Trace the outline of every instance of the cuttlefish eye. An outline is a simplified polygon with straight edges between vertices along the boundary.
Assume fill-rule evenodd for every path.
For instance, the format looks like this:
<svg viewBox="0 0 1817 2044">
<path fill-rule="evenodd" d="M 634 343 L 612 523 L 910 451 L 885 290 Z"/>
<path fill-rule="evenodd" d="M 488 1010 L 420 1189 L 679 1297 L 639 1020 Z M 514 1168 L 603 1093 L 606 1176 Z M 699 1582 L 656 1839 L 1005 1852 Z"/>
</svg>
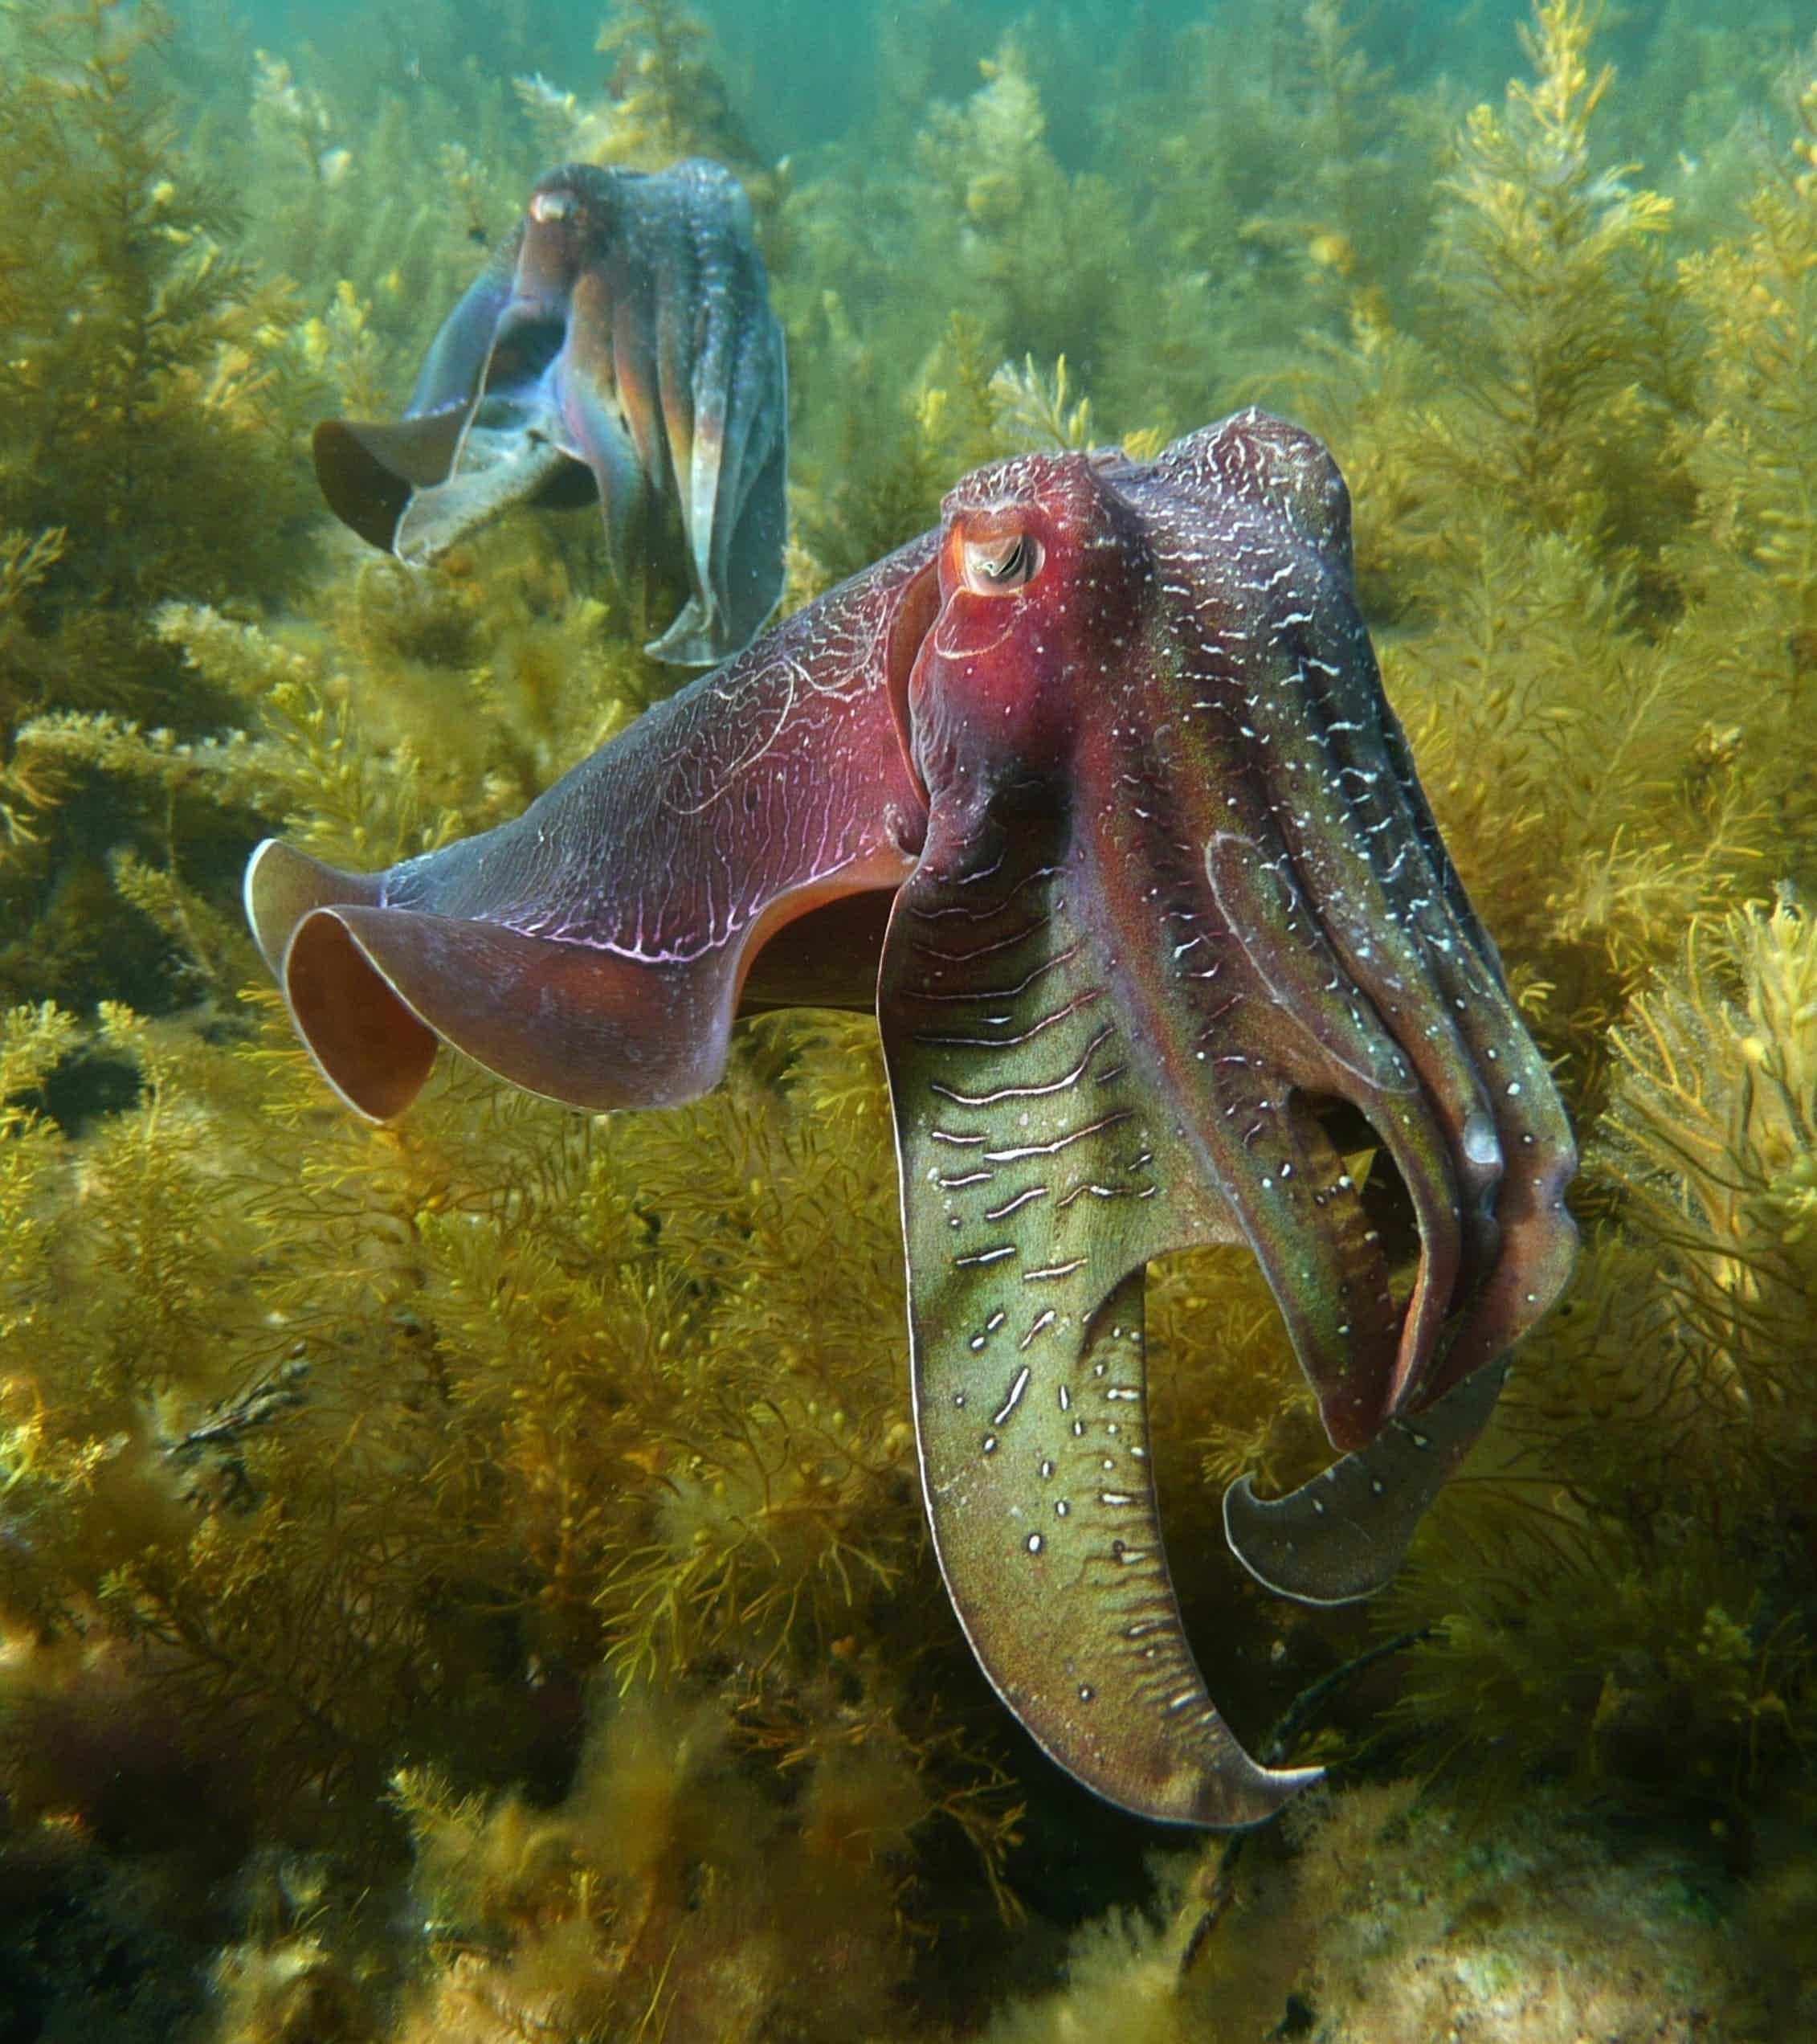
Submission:
<svg viewBox="0 0 1817 2044">
<path fill-rule="evenodd" d="M 973 593 L 987 595 L 1003 594 L 1030 583 L 1039 571 L 1044 557 L 1039 542 L 1031 533 L 1021 532 L 964 542 L 962 559 L 963 585 Z"/>
</svg>

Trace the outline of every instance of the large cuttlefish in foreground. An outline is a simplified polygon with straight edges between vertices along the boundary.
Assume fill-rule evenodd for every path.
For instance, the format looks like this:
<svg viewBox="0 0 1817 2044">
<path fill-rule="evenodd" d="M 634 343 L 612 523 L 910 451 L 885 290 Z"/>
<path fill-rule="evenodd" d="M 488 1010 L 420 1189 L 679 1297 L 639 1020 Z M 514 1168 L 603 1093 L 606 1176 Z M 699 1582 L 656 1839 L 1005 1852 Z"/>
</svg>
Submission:
<svg viewBox="0 0 1817 2044">
<path fill-rule="evenodd" d="M 688 160 L 659 175 L 570 164 L 538 181 L 523 218 L 449 316 L 431 346 L 402 422 L 325 421 L 313 436 L 316 475 L 329 505 L 354 532 L 412 566 L 430 562 L 516 504 L 602 505 L 612 569 L 623 588 L 638 590 L 648 569 L 669 570 L 689 591 L 681 614 L 646 649 L 655 658 L 690 665 L 719 661 L 746 645 L 774 610 L 783 584 L 787 405 L 784 337 L 770 305 L 747 198 L 729 173 L 706 160 Z"/>
<path fill-rule="evenodd" d="M 942 527 L 854 578 L 654 710 L 503 828 L 372 876 L 345 875 L 268 842 L 248 870 L 249 914 L 304 1039 L 345 1101 L 377 1120 L 409 1104 L 443 1040 L 516 1084 L 590 1110 L 675 1103 L 715 1083 L 740 1005 L 876 1000 L 893 1099 L 908 1273 L 913 1400 L 926 1506 L 952 1602 L 991 1682 L 1051 1756 L 1106 1799 L 1153 1819 L 1223 1826 L 1264 1819 L 1312 1774 L 1259 1765 L 1220 1719 L 1188 1645 L 1165 1559 L 1149 1463 L 1143 1335 L 1144 1266 L 1184 1245 L 1246 1242 L 1272 1285 L 1339 1459 L 1300 1490 L 1268 1501 L 1239 1482 L 1224 1504 L 1231 1545 L 1264 1584 L 1315 1604 L 1365 1596 L 1396 1569 L 1422 1513 L 1488 1421 L 1509 1350 L 1565 1285 L 1576 1240 L 1562 1201 L 1575 1155 L 1562 1106 L 1440 841 L 1379 679 L 1354 594 L 1345 486 L 1317 440 L 1254 411 L 1178 441 L 1151 464 L 1110 455 L 1031 456 L 979 470 L 946 499 Z M 1419 1228 L 1411 1282 L 1392 1283 L 1389 1256 L 1320 1109 L 1360 1112 L 1399 1175 Z"/>
</svg>

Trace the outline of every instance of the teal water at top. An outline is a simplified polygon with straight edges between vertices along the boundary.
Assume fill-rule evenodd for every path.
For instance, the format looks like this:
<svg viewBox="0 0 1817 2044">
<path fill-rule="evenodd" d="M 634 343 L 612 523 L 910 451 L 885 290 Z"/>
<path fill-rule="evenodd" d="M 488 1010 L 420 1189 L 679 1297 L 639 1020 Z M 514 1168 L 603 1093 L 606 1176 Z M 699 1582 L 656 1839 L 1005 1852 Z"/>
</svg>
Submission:
<svg viewBox="0 0 1817 2044">
<path fill-rule="evenodd" d="M 1228 26 L 1251 59 L 1258 15 L 1282 43 L 1284 73 L 1315 9 L 1305 0 L 1280 0 L 1272 10 L 1201 0 L 926 0 L 905 6 L 866 0 L 834 7 L 820 0 L 703 0 L 692 11 L 711 27 L 739 116 L 757 145 L 774 157 L 858 131 L 904 89 L 929 100 L 962 99 L 1004 33 L 1015 31 L 1042 92 L 1055 153 L 1070 165 L 1089 162 L 1094 132 L 1110 104 L 1171 83 L 1181 33 Z M 261 0 L 235 9 L 210 0 L 186 10 L 205 37 L 234 27 L 285 57 L 311 47 L 361 51 L 362 74 L 372 86 L 431 90 L 469 61 L 513 74 L 537 72 L 585 98 L 601 85 L 606 65 L 594 49 L 604 7 L 596 0 L 570 5 L 488 4 L 488 0 Z M 1375 0 L 1337 9 L 1359 53 L 1407 89 L 1443 80 L 1469 100 L 1498 96 L 1504 80 L 1521 68 L 1520 29 L 1531 8 L 1517 0 Z M 1687 96 L 1701 88 L 1705 42 L 1722 30 L 1803 36 L 1817 31 L 1817 6 L 1803 4 L 1734 8 L 1715 0 L 1639 0 L 1607 11 L 1598 52 L 1624 72 L 1683 70 Z"/>
</svg>

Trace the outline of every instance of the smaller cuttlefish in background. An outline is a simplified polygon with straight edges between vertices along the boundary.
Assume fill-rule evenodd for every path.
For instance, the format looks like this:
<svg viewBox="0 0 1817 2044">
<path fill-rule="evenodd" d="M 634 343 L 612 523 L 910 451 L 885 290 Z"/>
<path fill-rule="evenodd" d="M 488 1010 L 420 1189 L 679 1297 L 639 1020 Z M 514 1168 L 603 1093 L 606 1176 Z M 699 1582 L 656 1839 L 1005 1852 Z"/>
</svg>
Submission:
<svg viewBox="0 0 1817 2044">
<path fill-rule="evenodd" d="M 330 509 L 357 534 L 410 565 L 425 565 L 512 506 L 602 505 L 613 570 L 622 588 L 637 589 L 651 571 L 684 581 L 689 594 L 679 616 L 645 648 L 656 660 L 709 665 L 743 648 L 776 608 L 783 584 L 787 421 L 786 353 L 745 194 L 730 173 L 706 160 L 688 160 L 659 175 L 569 164 L 539 180 L 521 221 L 454 309 L 432 343 L 401 422 L 325 421 L 313 435 L 316 473 Z"/>
</svg>

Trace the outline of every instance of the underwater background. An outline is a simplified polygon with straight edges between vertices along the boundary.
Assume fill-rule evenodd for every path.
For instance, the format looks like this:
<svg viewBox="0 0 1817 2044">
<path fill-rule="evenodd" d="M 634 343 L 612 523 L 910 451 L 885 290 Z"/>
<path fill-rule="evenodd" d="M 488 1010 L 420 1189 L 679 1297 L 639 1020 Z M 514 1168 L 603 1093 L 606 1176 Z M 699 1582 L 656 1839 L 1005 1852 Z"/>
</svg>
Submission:
<svg viewBox="0 0 1817 2044">
<path fill-rule="evenodd" d="M 222 4 L 0 6 L 0 2040 L 1800 2040 L 1817 2026 L 1817 8 L 1341 0 L 674 5 Z M 1235 1251 L 1170 1258 L 1150 1282 L 1155 1456 L 1180 1596 L 1246 1742 L 1332 1771 L 1276 1825 L 1235 1841 L 1166 1833 L 1103 1807 L 1043 1760 L 986 1688 L 951 1614 L 925 1538 L 909 1419 L 896 1171 L 872 1019 L 798 1012 L 744 1025 L 725 1085 L 692 1108 L 590 1120 L 510 1092 L 451 1058 L 396 1127 L 356 1125 L 297 1047 L 239 917 L 239 873 L 265 832 L 367 869 L 502 821 L 675 685 L 615 605 L 595 517 L 524 513 L 421 571 L 361 549 L 316 498 L 308 434 L 325 416 L 394 416 L 428 341 L 541 171 L 567 159 L 653 169 L 710 154 L 745 182 L 789 341 L 792 608 L 932 522 L 948 484 L 1000 454 L 1121 441 L 1135 452 L 1254 401 L 1318 431 L 1352 486 L 1362 601 L 1440 824 L 1577 1120 L 1586 1252 L 1566 1302 L 1525 1343 L 1496 1425 L 1374 1605 L 1318 1612 L 1268 1598 L 1229 1560 L 1217 1500 L 1243 1470 L 1290 1485 L 1321 1466 L 1323 1440 L 1266 1286 Z"/>
</svg>

